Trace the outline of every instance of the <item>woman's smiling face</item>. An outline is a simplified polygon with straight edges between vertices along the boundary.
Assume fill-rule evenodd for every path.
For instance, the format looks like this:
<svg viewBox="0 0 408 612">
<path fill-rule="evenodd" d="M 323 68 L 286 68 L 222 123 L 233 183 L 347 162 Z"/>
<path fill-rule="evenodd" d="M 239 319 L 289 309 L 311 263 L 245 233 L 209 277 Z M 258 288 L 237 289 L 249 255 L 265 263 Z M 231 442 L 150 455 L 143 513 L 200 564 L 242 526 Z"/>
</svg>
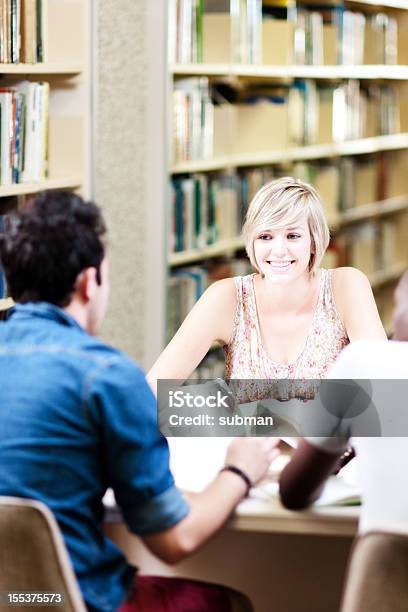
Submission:
<svg viewBox="0 0 408 612">
<path fill-rule="evenodd" d="M 259 233 L 254 242 L 254 249 L 257 265 L 260 272 L 267 279 L 277 282 L 289 282 L 299 277 L 309 270 L 309 266 L 312 242 L 309 227 L 307 220 L 301 220 L 292 225 L 264 231 Z"/>
</svg>

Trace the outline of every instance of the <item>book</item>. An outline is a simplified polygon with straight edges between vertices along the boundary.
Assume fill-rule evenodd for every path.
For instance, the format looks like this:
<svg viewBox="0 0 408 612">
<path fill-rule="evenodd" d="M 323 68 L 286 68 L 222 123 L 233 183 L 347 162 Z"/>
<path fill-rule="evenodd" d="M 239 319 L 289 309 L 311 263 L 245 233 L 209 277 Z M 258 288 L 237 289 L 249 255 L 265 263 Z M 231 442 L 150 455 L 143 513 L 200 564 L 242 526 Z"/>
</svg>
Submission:
<svg viewBox="0 0 408 612">
<path fill-rule="evenodd" d="M 209 81 L 207 77 L 197 77 L 177 80 L 174 85 L 173 96 L 173 162 L 211 158 L 213 151 L 214 111 L 210 91 Z"/>
<path fill-rule="evenodd" d="M 47 61 L 48 53 L 47 27 L 48 21 L 48 0 L 36 0 L 36 30 L 37 46 L 36 61 L 40 63 Z"/>
<path fill-rule="evenodd" d="M 168 46 L 169 59 L 171 63 L 189 63 L 202 62 L 203 58 L 203 22 L 204 0 L 173 0 L 169 3 L 168 24 L 169 48 Z"/>
<path fill-rule="evenodd" d="M 224 437 L 210 438 L 185 438 L 169 437 L 168 441 L 170 449 L 170 466 L 175 478 L 176 484 L 180 489 L 197 492 L 203 489 L 211 482 L 225 462 L 225 453 L 233 438 Z M 361 503 L 361 495 L 359 487 L 353 484 L 340 474 L 329 478 L 319 499 L 315 502 L 314 507 L 320 507 L 338 505 L 355 505 Z M 279 485 L 277 481 L 262 483 L 251 490 L 250 497 L 262 500 L 279 497 Z"/>
<path fill-rule="evenodd" d="M 36 4 L 36 0 L 21 0 L 21 61 L 25 63 L 35 63 L 37 60 L 37 27 Z"/>
<path fill-rule="evenodd" d="M 312 507 L 319 508 L 327 506 L 336 506 L 361 505 L 361 492 L 359 487 L 350 483 L 340 475 L 337 476 L 330 476 L 326 482 L 320 497 L 315 501 Z M 279 498 L 279 482 L 270 482 L 259 486 L 251 491 L 251 496 L 262 499 L 275 498 Z"/>
<path fill-rule="evenodd" d="M 20 60 L 20 20 L 21 4 L 21 0 L 11 0 L 11 63 L 18 63 Z"/>
<path fill-rule="evenodd" d="M 11 89 L 1 88 L 0 93 L 1 121 L 1 136 L 0 140 L 1 160 L 0 183 L 3 185 L 7 185 L 12 183 L 12 176 L 11 157 L 13 133 L 13 95 Z"/>
</svg>

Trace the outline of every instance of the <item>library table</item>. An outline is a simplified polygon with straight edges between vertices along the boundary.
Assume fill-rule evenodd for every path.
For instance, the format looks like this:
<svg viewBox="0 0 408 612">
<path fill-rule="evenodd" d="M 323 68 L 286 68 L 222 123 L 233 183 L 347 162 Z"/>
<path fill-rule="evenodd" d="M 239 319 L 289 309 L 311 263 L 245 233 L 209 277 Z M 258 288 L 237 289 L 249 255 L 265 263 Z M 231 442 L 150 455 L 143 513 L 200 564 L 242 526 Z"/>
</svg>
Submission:
<svg viewBox="0 0 408 612">
<path fill-rule="evenodd" d="M 109 523 L 106 528 L 107 533 L 124 551 L 132 563 L 138 566 L 143 574 L 169 575 L 182 576 L 225 584 L 238 589 L 249 595 L 257 612 L 337 612 L 347 560 L 353 536 L 356 532 L 359 511 L 358 507 L 322 507 L 311 510 L 296 512 L 286 510 L 276 498 L 263 499 L 254 497 L 241 502 L 232 518 L 220 532 L 196 554 L 176 566 L 168 566 L 154 558 L 146 549 L 139 538 L 129 533 L 123 523 Z M 212 476 L 226 441 L 214 444 L 214 438 L 211 443 L 213 450 L 212 454 L 197 453 L 206 460 L 194 464 L 196 491 Z M 181 461 L 190 443 L 184 442 L 183 452 L 177 454 L 173 449 L 181 443 L 169 440 L 172 452 L 172 467 L 179 486 L 186 481 L 186 474 L 180 474 L 180 468 L 192 464 L 190 454 L 190 461 Z M 189 441 L 197 449 L 197 439 Z M 200 441 L 202 447 L 209 443 Z"/>
</svg>

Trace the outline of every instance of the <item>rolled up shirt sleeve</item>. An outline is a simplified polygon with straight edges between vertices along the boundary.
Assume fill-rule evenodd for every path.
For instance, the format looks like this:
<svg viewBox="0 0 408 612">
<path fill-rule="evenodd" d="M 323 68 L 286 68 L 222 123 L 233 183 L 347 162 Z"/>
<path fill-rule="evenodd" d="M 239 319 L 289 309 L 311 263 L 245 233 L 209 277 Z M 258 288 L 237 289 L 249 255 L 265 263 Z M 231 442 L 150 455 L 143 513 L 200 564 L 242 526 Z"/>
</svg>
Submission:
<svg viewBox="0 0 408 612">
<path fill-rule="evenodd" d="M 97 431 L 97 436 L 101 443 L 101 460 L 105 474 L 105 485 L 113 489 L 116 500 L 131 531 L 140 535 L 160 532 L 176 524 L 188 514 L 189 506 L 179 490 L 175 487 L 174 480 L 169 468 L 169 451 L 167 441 L 158 429 L 156 401 L 145 379 L 143 372 L 129 359 L 121 354 L 93 373 L 86 395 L 86 409 L 92 425 Z"/>
</svg>

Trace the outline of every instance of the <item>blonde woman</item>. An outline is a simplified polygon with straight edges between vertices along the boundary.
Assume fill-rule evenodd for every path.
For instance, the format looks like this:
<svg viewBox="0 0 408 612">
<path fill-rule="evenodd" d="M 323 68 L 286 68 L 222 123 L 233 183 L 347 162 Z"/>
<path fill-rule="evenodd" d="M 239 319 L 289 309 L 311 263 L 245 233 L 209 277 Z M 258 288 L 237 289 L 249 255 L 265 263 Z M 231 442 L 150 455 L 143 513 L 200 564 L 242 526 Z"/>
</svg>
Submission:
<svg viewBox="0 0 408 612">
<path fill-rule="evenodd" d="M 346 267 L 329 270 L 320 267 L 321 261 L 329 242 L 329 230 L 319 195 L 312 186 L 288 176 L 271 182 L 261 188 L 250 203 L 243 231 L 248 256 L 256 272 L 247 276 L 225 279 L 211 285 L 193 308 L 172 340 L 149 372 L 148 379 L 154 389 L 159 378 L 187 379 L 216 340 L 224 346 L 226 364 L 225 379 L 319 379 L 324 377 L 342 349 L 350 342 L 361 339 L 386 340 L 368 279 L 358 269 Z M 247 397 L 240 397 L 240 402 L 260 399 L 259 393 L 247 387 Z"/>
</svg>

